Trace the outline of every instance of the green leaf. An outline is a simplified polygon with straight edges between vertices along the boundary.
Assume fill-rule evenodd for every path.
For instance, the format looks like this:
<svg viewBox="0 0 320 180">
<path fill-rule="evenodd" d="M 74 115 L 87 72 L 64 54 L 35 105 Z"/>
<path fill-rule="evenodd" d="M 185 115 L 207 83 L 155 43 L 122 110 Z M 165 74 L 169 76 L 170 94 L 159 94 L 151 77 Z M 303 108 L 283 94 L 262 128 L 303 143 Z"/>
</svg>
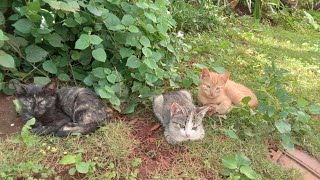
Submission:
<svg viewBox="0 0 320 180">
<path fill-rule="evenodd" d="M 135 108 L 138 104 L 138 101 L 134 99 L 130 99 L 132 100 L 129 100 L 128 105 L 124 111 L 120 112 L 124 114 L 129 114 L 134 112 Z"/>
<path fill-rule="evenodd" d="M 136 26 L 132 25 L 131 24 L 128 28 L 129 31 L 133 33 L 138 33 L 139 31 L 139 30 Z"/>
<path fill-rule="evenodd" d="M 90 35 L 90 43 L 96 45 L 100 44 L 100 43 L 104 40 L 99 37 L 100 36 L 95 35 Z"/>
<path fill-rule="evenodd" d="M 116 75 L 112 73 L 113 74 L 108 75 L 107 78 L 108 81 L 113 84 L 116 82 L 117 76 Z"/>
<path fill-rule="evenodd" d="M 320 106 L 316 104 L 313 104 L 309 106 L 308 109 L 310 112 L 312 114 L 317 115 L 315 114 L 320 114 Z"/>
<path fill-rule="evenodd" d="M 15 68 L 15 62 L 12 56 L 1 50 L 0 51 L 0 65 L 7 68 Z"/>
<path fill-rule="evenodd" d="M 73 167 L 69 169 L 68 174 L 72 176 L 76 173 L 76 168 Z"/>
<path fill-rule="evenodd" d="M 158 79 L 158 77 L 152 74 L 146 73 L 145 76 L 147 81 L 151 83 L 153 83 L 157 81 Z"/>
<path fill-rule="evenodd" d="M 23 18 L 25 19 L 21 19 L 13 24 L 12 26 L 13 26 L 19 31 L 26 34 L 30 33 L 32 29 L 32 23 L 29 19 Z"/>
<path fill-rule="evenodd" d="M 291 130 L 291 126 L 287 121 L 283 120 L 279 120 L 275 122 L 275 125 L 278 130 L 281 134 L 285 133 L 289 133 Z"/>
<path fill-rule="evenodd" d="M 308 123 L 309 119 L 310 121 L 311 116 L 307 114 L 303 113 L 305 112 L 299 111 L 298 110 L 297 117 L 298 121 L 299 121 L 305 124 Z"/>
<path fill-rule="evenodd" d="M 243 104 L 248 105 L 248 104 L 251 99 L 251 97 L 249 96 L 245 96 L 247 97 L 244 97 L 241 101 Z"/>
<path fill-rule="evenodd" d="M 137 92 L 142 86 L 143 85 L 139 82 L 134 81 L 133 85 L 131 89 L 132 93 Z"/>
<path fill-rule="evenodd" d="M 20 101 L 18 99 L 14 99 L 16 100 L 13 100 L 13 103 L 15 107 L 16 112 L 20 115 L 22 115 L 23 111 L 22 113 L 22 107 Z"/>
<path fill-rule="evenodd" d="M 284 148 L 288 150 L 289 151 L 295 150 L 294 149 L 294 144 L 293 144 L 291 139 L 289 135 L 285 134 L 281 134 L 281 138 L 282 142 L 281 142 Z"/>
<path fill-rule="evenodd" d="M 27 6 L 29 10 L 36 12 L 40 11 L 40 3 L 37 1 L 33 1 L 35 2 L 31 2 L 27 3 Z"/>
<path fill-rule="evenodd" d="M 62 73 L 58 75 L 58 79 L 62 81 L 70 81 L 70 77 L 65 73 Z"/>
<path fill-rule="evenodd" d="M 108 28 L 109 28 L 113 26 L 115 26 L 121 24 L 121 22 L 119 18 L 115 15 L 111 13 L 108 13 L 108 14 L 105 20 L 104 21 L 105 26 Z"/>
<path fill-rule="evenodd" d="M 87 162 L 80 162 L 76 164 L 76 168 L 79 173 L 88 173 L 89 169 L 89 163 Z"/>
<path fill-rule="evenodd" d="M 308 101 L 303 98 L 299 97 L 297 101 L 298 106 L 302 107 L 306 107 L 309 103 Z"/>
<path fill-rule="evenodd" d="M 106 75 L 103 68 L 101 67 L 99 67 L 94 69 L 93 68 L 92 72 L 94 76 L 100 78 L 100 79 L 104 79 L 106 76 Z"/>
<path fill-rule="evenodd" d="M 155 23 L 157 23 L 157 19 L 155 15 L 152 13 L 144 12 L 144 15 L 149 19 Z"/>
<path fill-rule="evenodd" d="M 98 7 L 92 6 L 90 4 L 86 6 L 88 7 L 87 8 L 89 11 L 90 12 L 95 15 L 97 16 L 101 16 L 103 12 L 102 10 L 98 9 L 96 8 Z"/>
<path fill-rule="evenodd" d="M 96 91 L 99 96 L 104 99 L 108 99 L 112 97 L 111 96 L 112 94 L 108 92 L 104 89 L 100 88 L 97 88 Z"/>
<path fill-rule="evenodd" d="M 148 23 L 146 27 L 147 29 L 150 33 L 155 33 L 156 31 L 156 29 L 152 26 L 154 25 L 149 24 Z"/>
<path fill-rule="evenodd" d="M 137 2 L 136 4 L 139 8 L 144 9 L 148 8 L 149 6 L 147 3 L 143 2 Z"/>
<path fill-rule="evenodd" d="M 131 55 L 127 60 L 126 66 L 130 67 L 131 68 L 136 68 L 140 67 L 141 63 L 137 57 L 133 55 Z"/>
<path fill-rule="evenodd" d="M 216 66 L 218 67 L 213 67 L 214 70 L 218 73 L 226 73 L 227 71 L 224 67 Z"/>
<path fill-rule="evenodd" d="M 26 60 L 33 63 L 41 61 L 48 55 L 48 52 L 43 49 L 42 48 L 35 45 L 32 45 L 28 46 L 25 50 L 26 56 Z"/>
<path fill-rule="evenodd" d="M 54 64 L 52 60 L 49 60 L 45 61 L 42 65 L 43 69 L 50 73 L 55 74 L 58 72 L 57 69 L 56 65 Z"/>
<path fill-rule="evenodd" d="M 184 88 L 189 88 L 192 84 L 192 80 L 191 80 L 188 78 L 184 78 L 183 77 L 182 82 Z"/>
<path fill-rule="evenodd" d="M 149 39 L 145 36 L 141 36 L 140 41 L 141 44 L 145 47 L 151 47 Z"/>
<path fill-rule="evenodd" d="M 93 58 L 97 60 L 97 61 L 104 62 L 106 61 L 107 56 L 105 51 L 103 50 L 105 49 L 99 48 L 94 50 L 93 49 L 92 54 Z"/>
<path fill-rule="evenodd" d="M 76 162 L 75 156 L 73 155 L 65 155 L 59 162 L 59 164 L 65 165 L 72 164 Z"/>
<path fill-rule="evenodd" d="M 118 106 L 119 106 L 121 102 L 120 103 L 120 99 L 116 96 L 117 95 L 111 94 L 111 96 L 109 100 L 111 104 Z"/>
<path fill-rule="evenodd" d="M 140 164 L 142 163 L 142 159 L 140 158 L 135 158 L 133 162 L 132 163 L 132 167 L 136 167 Z"/>
<path fill-rule="evenodd" d="M 130 57 L 134 52 L 132 49 L 126 48 L 125 47 L 121 47 L 120 50 L 120 54 L 122 58 Z"/>
<path fill-rule="evenodd" d="M 222 162 L 223 166 L 229 169 L 236 169 L 237 167 L 237 162 L 235 158 L 233 157 L 223 157 Z"/>
<path fill-rule="evenodd" d="M 240 172 L 250 179 L 257 179 L 257 173 L 249 166 L 241 166 L 240 168 Z"/>
<path fill-rule="evenodd" d="M 158 68 L 158 67 L 155 60 L 152 58 L 146 58 L 145 57 L 144 62 L 149 68 L 154 69 Z"/>
<path fill-rule="evenodd" d="M 10 39 L 5 35 L 1 29 L 0 30 L 0 41 L 6 41 Z"/>
<path fill-rule="evenodd" d="M 251 163 L 250 159 L 247 157 L 242 153 L 237 153 L 235 157 L 237 161 L 237 164 L 241 166 L 244 165 L 250 165 Z"/>
<path fill-rule="evenodd" d="M 75 45 L 75 49 L 79 49 L 82 50 L 87 48 L 88 46 L 89 48 L 90 42 L 90 36 L 86 34 L 82 34 L 76 42 Z"/>
<path fill-rule="evenodd" d="M 228 136 L 233 139 L 239 139 L 239 138 L 235 133 L 233 130 L 229 129 L 225 130 L 224 129 L 224 133 Z"/>
<path fill-rule="evenodd" d="M 143 47 L 142 50 L 143 54 L 147 57 L 151 57 L 152 55 L 152 51 L 147 47 Z"/>
<path fill-rule="evenodd" d="M 51 81 L 50 78 L 46 77 L 34 77 L 34 83 L 40 85 L 45 85 L 49 83 Z"/>
<path fill-rule="evenodd" d="M 55 33 L 52 33 L 54 34 L 50 34 L 48 40 L 49 44 L 53 46 L 54 47 L 63 47 L 63 44 L 60 42 L 64 40 L 62 38 L 59 34 Z"/>
<path fill-rule="evenodd" d="M 113 26 L 109 28 L 110 30 L 114 31 L 118 31 L 126 29 L 125 26 L 120 24 L 120 25 Z"/>
<path fill-rule="evenodd" d="M 135 23 L 135 19 L 130 15 L 126 14 L 127 15 L 124 15 L 121 21 L 122 24 L 126 26 L 129 26 L 134 24 Z"/>
</svg>

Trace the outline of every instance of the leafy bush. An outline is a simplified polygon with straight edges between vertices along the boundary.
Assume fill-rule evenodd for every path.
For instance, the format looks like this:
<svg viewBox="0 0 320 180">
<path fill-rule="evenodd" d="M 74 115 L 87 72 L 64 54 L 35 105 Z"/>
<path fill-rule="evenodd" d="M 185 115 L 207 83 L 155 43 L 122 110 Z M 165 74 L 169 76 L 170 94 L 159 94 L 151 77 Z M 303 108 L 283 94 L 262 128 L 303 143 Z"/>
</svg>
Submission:
<svg viewBox="0 0 320 180">
<path fill-rule="evenodd" d="M 175 61 L 179 56 L 179 51 L 174 47 L 180 47 L 182 42 L 170 32 L 176 23 L 166 8 L 170 3 L 164 0 L 148 1 L 141 0 L 134 3 L 129 3 L 123 0 L 91 0 L 87 1 L 75 0 L 71 1 L 67 0 L 57 1 L 53 0 L 31 1 L 16 0 L 12 2 L 3 0 L 6 8 L 0 12 L 0 25 L 6 31 L 0 30 L 0 80 L 0 90 L 10 95 L 15 91 L 11 83 L 16 79 L 28 83 L 32 77 L 34 82 L 40 84 L 46 84 L 50 78 L 56 77 L 61 81 L 77 85 L 82 82 L 89 87 L 93 87 L 98 94 L 119 109 L 121 103 L 130 101 L 127 113 L 133 112 L 135 106 L 141 99 L 151 97 L 155 92 L 155 85 L 159 86 L 170 78 L 170 74 L 165 72 L 169 69 L 170 63 Z"/>
</svg>

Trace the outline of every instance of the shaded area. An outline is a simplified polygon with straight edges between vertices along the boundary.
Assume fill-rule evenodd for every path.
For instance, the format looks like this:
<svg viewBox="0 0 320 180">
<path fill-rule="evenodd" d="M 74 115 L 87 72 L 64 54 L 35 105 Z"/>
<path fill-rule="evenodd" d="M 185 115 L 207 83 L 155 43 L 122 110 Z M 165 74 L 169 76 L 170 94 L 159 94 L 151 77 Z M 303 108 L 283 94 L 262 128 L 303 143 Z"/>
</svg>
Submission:
<svg viewBox="0 0 320 180">
<path fill-rule="evenodd" d="M 9 136 L 11 136 L 20 132 L 23 125 L 23 123 L 19 117 L 18 117 L 13 104 L 12 100 L 14 100 L 14 97 L 12 96 L 7 96 L 0 92 L 0 138 L 5 138 Z"/>
</svg>

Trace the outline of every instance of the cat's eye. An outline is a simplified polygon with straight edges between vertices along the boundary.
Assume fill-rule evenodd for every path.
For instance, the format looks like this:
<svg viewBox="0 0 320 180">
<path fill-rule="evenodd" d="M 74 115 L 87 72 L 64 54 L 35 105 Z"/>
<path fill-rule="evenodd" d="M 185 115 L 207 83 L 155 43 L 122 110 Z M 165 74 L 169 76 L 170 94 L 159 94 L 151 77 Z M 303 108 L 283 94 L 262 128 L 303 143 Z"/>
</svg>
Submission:
<svg viewBox="0 0 320 180">
<path fill-rule="evenodd" d="M 210 85 L 206 85 L 206 88 L 210 89 L 212 87 Z"/>
<path fill-rule="evenodd" d="M 185 126 L 181 124 L 179 124 L 179 127 L 183 129 L 185 128 Z"/>
<path fill-rule="evenodd" d="M 194 130 L 195 130 L 199 127 L 197 126 L 196 126 L 191 129 Z"/>
<path fill-rule="evenodd" d="M 220 87 L 216 87 L 216 91 L 217 90 L 223 89 Z"/>
</svg>

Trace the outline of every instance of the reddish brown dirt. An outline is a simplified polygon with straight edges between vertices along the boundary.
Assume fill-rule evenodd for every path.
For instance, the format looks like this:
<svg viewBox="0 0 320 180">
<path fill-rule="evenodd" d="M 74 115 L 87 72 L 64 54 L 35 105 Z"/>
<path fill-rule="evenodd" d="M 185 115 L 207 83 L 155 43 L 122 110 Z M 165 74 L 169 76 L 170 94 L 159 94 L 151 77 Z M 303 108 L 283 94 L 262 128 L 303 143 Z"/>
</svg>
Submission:
<svg viewBox="0 0 320 180">
<path fill-rule="evenodd" d="M 7 96 L 0 92 L 0 138 L 4 138 L 8 136 L 11 136 L 20 132 L 23 125 L 23 123 L 19 117 L 18 117 L 13 104 L 12 100 L 16 99 L 12 96 Z"/>
<path fill-rule="evenodd" d="M 129 123 L 134 126 L 135 131 L 131 132 L 135 139 L 139 140 L 139 145 L 134 149 L 130 158 L 133 160 L 138 157 L 142 159 L 142 163 L 138 166 L 139 170 L 138 179 L 148 179 L 152 172 L 157 171 L 165 172 L 170 168 L 172 163 L 173 157 L 179 154 L 186 152 L 187 150 L 185 147 L 179 146 L 170 147 L 169 145 L 163 145 L 159 146 L 157 145 L 159 141 L 165 141 L 163 138 L 163 130 L 158 122 L 151 122 L 150 120 L 137 118 L 132 118 L 134 119 L 130 119 Z M 153 117 L 152 115 L 149 117 Z"/>
</svg>

